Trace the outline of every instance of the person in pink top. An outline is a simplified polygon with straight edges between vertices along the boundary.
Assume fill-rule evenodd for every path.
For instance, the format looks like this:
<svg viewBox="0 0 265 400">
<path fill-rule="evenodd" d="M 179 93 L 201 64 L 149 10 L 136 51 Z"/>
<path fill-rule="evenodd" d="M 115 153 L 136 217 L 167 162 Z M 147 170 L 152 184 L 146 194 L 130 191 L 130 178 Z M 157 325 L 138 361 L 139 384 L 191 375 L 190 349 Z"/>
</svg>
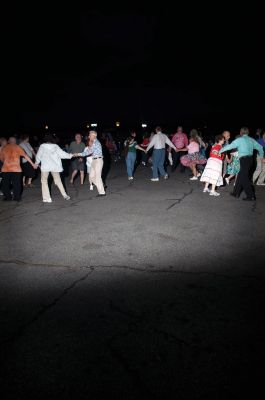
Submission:
<svg viewBox="0 0 265 400">
<path fill-rule="evenodd" d="M 198 164 L 206 164 L 207 160 L 200 152 L 200 147 L 198 139 L 198 133 L 196 129 L 192 129 L 190 133 L 190 138 L 188 146 L 187 146 L 182 149 L 178 150 L 180 152 L 184 151 L 188 151 L 188 154 L 183 156 L 180 158 L 181 164 L 185 166 L 185 167 L 189 167 L 193 173 L 193 177 L 190 178 L 190 180 L 197 180 L 198 178 L 201 174 L 197 171 L 196 166 Z"/>
<path fill-rule="evenodd" d="M 178 150 L 182 150 L 188 146 L 188 139 L 187 134 L 183 132 L 183 127 L 179 126 L 176 133 L 174 134 L 172 138 L 172 142 Z M 180 157 L 184 155 L 183 152 L 175 151 L 173 149 L 169 149 L 171 150 L 173 162 L 172 167 L 172 172 L 176 170 L 176 169 L 179 163 L 180 165 L 180 172 L 185 172 L 185 167 L 184 165 L 180 163 Z"/>
</svg>

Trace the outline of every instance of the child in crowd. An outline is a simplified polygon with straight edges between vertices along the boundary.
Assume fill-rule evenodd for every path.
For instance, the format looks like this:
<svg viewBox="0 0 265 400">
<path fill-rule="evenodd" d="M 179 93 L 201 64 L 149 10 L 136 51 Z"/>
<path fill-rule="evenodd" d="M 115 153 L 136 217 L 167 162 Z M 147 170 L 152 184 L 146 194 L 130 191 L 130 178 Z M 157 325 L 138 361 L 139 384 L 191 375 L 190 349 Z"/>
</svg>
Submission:
<svg viewBox="0 0 265 400">
<path fill-rule="evenodd" d="M 231 178 L 232 180 L 235 176 L 235 180 L 234 184 L 235 186 L 236 179 L 238 174 L 240 170 L 240 161 L 238 155 L 238 151 L 236 151 L 230 153 L 230 158 L 227 158 L 227 162 L 228 162 L 227 166 L 227 170 L 226 172 L 228 175 L 228 177 L 225 177 L 226 184 L 229 185 Z"/>
<path fill-rule="evenodd" d="M 203 172 L 200 181 L 205 183 L 203 191 L 204 193 L 208 193 L 212 196 L 218 196 L 221 194 L 215 191 L 216 186 L 220 186 L 223 184 L 222 171 L 222 162 L 224 155 L 219 153 L 224 143 L 224 138 L 222 134 L 216 136 L 215 143 L 212 147 L 210 152 L 210 156 Z M 211 183 L 212 187 L 210 191 L 208 187 Z"/>
</svg>

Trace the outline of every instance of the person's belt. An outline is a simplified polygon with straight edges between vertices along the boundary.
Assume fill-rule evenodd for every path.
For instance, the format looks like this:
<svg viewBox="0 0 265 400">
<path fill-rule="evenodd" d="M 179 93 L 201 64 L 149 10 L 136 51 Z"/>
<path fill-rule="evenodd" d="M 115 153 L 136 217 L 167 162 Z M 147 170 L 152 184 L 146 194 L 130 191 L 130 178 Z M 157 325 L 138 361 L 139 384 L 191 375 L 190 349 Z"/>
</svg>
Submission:
<svg viewBox="0 0 265 400">
<path fill-rule="evenodd" d="M 241 156 L 240 159 L 244 158 L 248 158 L 253 156 L 251 155 L 247 155 L 245 156 Z"/>
<path fill-rule="evenodd" d="M 93 157 L 93 159 L 99 159 L 104 157 L 100 156 L 98 157 Z"/>
</svg>

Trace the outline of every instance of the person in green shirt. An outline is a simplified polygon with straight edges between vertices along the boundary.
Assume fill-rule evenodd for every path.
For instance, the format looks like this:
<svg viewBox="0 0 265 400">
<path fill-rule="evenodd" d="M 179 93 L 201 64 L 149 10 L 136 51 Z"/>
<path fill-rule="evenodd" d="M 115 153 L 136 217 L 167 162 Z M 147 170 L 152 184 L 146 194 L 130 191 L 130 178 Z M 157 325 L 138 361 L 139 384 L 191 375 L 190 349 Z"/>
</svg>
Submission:
<svg viewBox="0 0 265 400">
<path fill-rule="evenodd" d="M 224 146 L 218 153 L 222 153 L 228 150 L 237 149 L 240 163 L 240 171 L 238 175 L 234 189 L 231 195 L 237 198 L 239 198 L 243 189 L 247 195 L 242 200 L 251 201 L 256 200 L 254 189 L 252 185 L 250 177 L 250 173 L 253 162 L 253 154 L 254 150 L 258 151 L 260 157 L 263 158 L 263 162 L 265 162 L 263 149 L 262 146 L 253 139 L 249 137 L 249 129 L 246 127 L 242 127 L 240 130 L 240 137 L 236 139 L 229 144 Z"/>
</svg>

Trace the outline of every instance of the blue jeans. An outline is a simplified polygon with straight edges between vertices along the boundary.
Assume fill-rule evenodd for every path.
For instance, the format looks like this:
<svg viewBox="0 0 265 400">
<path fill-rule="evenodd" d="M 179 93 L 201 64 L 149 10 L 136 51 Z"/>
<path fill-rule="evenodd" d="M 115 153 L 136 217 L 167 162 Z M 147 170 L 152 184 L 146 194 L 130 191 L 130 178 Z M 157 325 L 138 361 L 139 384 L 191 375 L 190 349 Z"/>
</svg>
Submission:
<svg viewBox="0 0 265 400">
<path fill-rule="evenodd" d="M 152 156 L 153 168 L 153 178 L 158 178 L 158 173 L 159 171 L 160 175 L 164 177 L 166 174 L 166 172 L 164 168 L 165 156 L 165 149 L 154 149 L 153 152 Z"/>
<path fill-rule="evenodd" d="M 126 164 L 128 177 L 133 177 L 134 168 L 135 166 L 136 156 L 136 152 L 128 152 L 127 156 L 126 157 Z"/>
</svg>

